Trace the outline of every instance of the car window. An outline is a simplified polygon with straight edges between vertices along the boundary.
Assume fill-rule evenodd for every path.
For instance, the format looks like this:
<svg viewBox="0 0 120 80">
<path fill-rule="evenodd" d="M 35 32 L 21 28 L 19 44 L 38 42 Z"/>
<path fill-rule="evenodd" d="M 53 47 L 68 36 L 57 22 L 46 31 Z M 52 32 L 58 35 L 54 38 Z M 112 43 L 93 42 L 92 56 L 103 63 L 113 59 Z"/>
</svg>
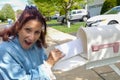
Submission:
<svg viewBox="0 0 120 80">
<path fill-rule="evenodd" d="M 70 13 L 72 14 L 76 14 L 76 12 L 74 11 L 72 12 Z"/>
<path fill-rule="evenodd" d="M 77 11 L 77 13 L 82 13 L 82 11 Z"/>
<path fill-rule="evenodd" d="M 120 6 L 118 7 L 112 8 L 112 9 L 104 13 L 105 14 L 116 14 L 120 12 Z"/>
</svg>

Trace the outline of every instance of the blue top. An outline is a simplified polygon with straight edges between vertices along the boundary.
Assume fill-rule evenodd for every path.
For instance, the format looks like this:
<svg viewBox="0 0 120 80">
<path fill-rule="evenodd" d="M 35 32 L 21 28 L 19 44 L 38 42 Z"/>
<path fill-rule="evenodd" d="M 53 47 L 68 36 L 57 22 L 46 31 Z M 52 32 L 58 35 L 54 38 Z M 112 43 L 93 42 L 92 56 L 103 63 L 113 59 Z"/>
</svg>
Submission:
<svg viewBox="0 0 120 80">
<path fill-rule="evenodd" d="M 2 80 L 2 77 L 4 78 L 3 80 L 50 80 L 49 78 L 43 70 L 41 65 L 43 64 L 43 60 L 44 62 L 47 58 L 47 56 L 45 54 L 45 50 L 43 48 L 39 48 L 35 45 L 33 45 L 30 49 L 26 50 L 22 48 L 18 40 L 18 38 L 15 38 L 11 40 L 6 42 L 2 42 L 0 45 L 0 80 Z"/>
</svg>

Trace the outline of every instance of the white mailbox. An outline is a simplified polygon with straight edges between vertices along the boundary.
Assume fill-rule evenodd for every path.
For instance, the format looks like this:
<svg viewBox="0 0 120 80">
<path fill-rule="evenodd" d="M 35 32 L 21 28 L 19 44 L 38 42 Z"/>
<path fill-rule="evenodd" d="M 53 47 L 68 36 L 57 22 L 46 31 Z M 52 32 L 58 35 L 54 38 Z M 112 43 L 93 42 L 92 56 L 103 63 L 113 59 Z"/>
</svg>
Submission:
<svg viewBox="0 0 120 80">
<path fill-rule="evenodd" d="M 72 41 L 59 45 L 55 47 L 59 49 L 65 54 L 70 55 L 70 57 L 66 57 L 62 60 L 59 61 L 59 62 L 52 68 L 56 70 L 58 69 L 64 71 L 66 71 L 76 67 L 76 66 L 85 65 L 86 68 L 89 69 L 96 67 L 105 66 L 103 65 L 108 65 L 113 69 L 120 75 L 120 71 L 118 71 L 118 68 L 113 64 L 119 62 L 120 62 L 120 30 L 120 25 L 105 25 L 107 26 L 95 27 L 83 27 L 79 28 L 78 32 L 77 33 L 77 38 L 79 39 Z M 64 50 L 67 50 L 65 49 L 70 50 L 64 53 Z M 68 44 L 72 43 L 71 44 L 71 45 Z M 74 45 L 74 49 L 73 47 Z M 67 46 L 64 46 L 65 45 Z M 79 54 L 76 54 L 77 53 Z"/>
<path fill-rule="evenodd" d="M 112 57 L 119 56 L 120 54 L 120 49 L 119 51 L 120 47 L 119 48 L 120 44 L 120 25 L 115 25 L 113 26 L 111 25 L 109 26 L 93 27 L 81 28 L 78 30 L 77 37 L 82 40 L 81 41 L 83 48 L 83 53 L 87 55 L 86 58 L 87 56 L 88 61 L 93 61 L 100 60 Z"/>
</svg>

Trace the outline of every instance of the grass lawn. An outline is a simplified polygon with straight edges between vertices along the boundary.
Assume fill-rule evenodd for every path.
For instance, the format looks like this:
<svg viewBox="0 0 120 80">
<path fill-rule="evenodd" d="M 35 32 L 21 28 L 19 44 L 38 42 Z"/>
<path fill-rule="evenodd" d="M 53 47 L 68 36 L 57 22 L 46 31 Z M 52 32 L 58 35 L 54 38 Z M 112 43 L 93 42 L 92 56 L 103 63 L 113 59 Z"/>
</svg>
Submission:
<svg viewBox="0 0 120 80">
<path fill-rule="evenodd" d="M 85 26 L 85 22 L 78 22 L 71 24 L 70 28 L 68 28 L 66 24 L 63 25 L 59 23 L 55 20 L 50 20 L 52 21 L 47 21 L 47 24 L 48 26 L 63 32 L 68 33 L 72 33 L 77 32 L 77 31 L 81 26 Z"/>
</svg>

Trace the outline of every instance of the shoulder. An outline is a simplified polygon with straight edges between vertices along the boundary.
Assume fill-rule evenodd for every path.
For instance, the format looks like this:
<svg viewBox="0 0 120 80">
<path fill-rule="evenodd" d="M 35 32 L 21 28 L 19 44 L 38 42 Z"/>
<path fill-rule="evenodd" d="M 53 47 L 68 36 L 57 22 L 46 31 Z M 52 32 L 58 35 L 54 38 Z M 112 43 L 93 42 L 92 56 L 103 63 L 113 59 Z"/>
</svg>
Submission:
<svg viewBox="0 0 120 80">
<path fill-rule="evenodd" d="M 4 42 L 0 43 L 0 61 L 1 59 L 6 57 L 7 59 L 9 56 L 9 54 L 8 54 L 11 49 L 12 52 L 10 45 L 9 47 L 9 42 Z M 3 58 L 3 56 L 4 56 L 4 57 Z"/>
<path fill-rule="evenodd" d="M 13 51 L 11 42 L 7 41 L 3 42 L 1 42 L 0 45 L 0 54 L 2 51 L 6 52 L 12 49 Z"/>
<path fill-rule="evenodd" d="M 5 41 L 6 42 L 1 42 L 0 45 L 0 50 L 4 50 L 9 47 L 9 42 Z"/>
</svg>

